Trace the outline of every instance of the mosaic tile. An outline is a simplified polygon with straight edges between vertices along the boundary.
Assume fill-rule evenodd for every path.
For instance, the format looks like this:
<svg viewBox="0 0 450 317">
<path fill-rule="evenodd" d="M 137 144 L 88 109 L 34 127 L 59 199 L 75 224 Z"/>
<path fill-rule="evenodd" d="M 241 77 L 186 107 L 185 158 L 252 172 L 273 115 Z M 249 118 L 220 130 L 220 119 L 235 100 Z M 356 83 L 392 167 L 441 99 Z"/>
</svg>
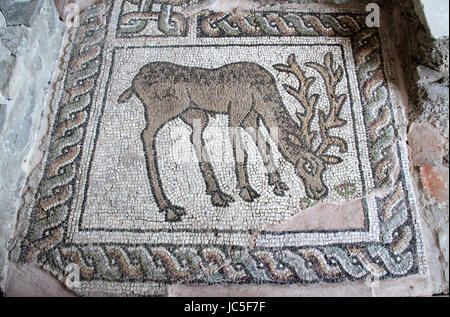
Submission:
<svg viewBox="0 0 450 317">
<path fill-rule="evenodd" d="M 22 211 L 18 235 L 12 253 L 17 262 L 37 262 L 68 284 L 68 268 L 75 268 L 80 283 L 68 285 L 79 294 L 94 292 L 157 295 L 165 294 L 167 284 L 284 284 L 364 280 L 371 277 L 387 279 L 426 274 L 427 270 L 405 148 L 397 127 L 402 120 L 390 73 L 390 61 L 384 58 L 388 47 L 381 30 L 365 26 L 365 12 L 346 9 L 282 10 L 261 9 L 247 16 L 208 12 L 189 17 L 178 4 L 170 1 L 118 0 L 95 6 L 82 15 L 80 27 L 71 30 L 72 41 L 65 59 L 64 76 L 56 90 L 55 112 L 39 183 L 31 201 Z M 325 204 L 336 205 L 347 201 L 355 201 L 340 220 L 322 215 L 319 222 L 305 229 L 273 230 L 276 226 Z"/>
</svg>

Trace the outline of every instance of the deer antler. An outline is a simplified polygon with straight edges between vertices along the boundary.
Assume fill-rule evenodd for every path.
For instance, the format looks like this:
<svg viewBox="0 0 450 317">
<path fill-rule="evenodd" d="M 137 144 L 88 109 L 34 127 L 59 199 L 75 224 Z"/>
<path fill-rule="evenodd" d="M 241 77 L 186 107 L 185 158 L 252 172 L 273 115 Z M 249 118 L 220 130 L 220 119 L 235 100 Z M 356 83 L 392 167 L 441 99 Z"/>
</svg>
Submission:
<svg viewBox="0 0 450 317">
<path fill-rule="evenodd" d="M 342 138 L 335 136 L 330 136 L 329 133 L 330 129 L 339 127 L 346 124 L 346 120 L 339 117 L 342 108 L 347 98 L 345 94 L 338 95 L 337 97 L 335 92 L 337 84 L 340 82 L 343 76 L 343 70 L 341 66 L 339 66 L 335 69 L 332 52 L 328 52 L 324 58 L 324 65 L 312 62 L 304 64 L 314 69 L 320 73 L 324 80 L 330 104 L 329 111 L 327 115 L 321 110 L 318 111 L 319 124 L 320 128 L 321 143 L 316 151 L 316 154 L 323 158 L 328 164 L 336 164 L 342 162 L 341 158 L 333 155 L 325 154 L 329 147 L 333 145 L 338 147 L 341 154 L 347 152 L 347 144 Z"/>
<path fill-rule="evenodd" d="M 301 104 L 304 109 L 304 113 L 297 112 L 296 114 L 301 123 L 302 132 L 304 146 L 308 149 L 312 149 L 313 141 L 316 136 L 316 132 L 311 131 L 310 127 L 314 114 L 314 110 L 319 97 L 317 94 L 308 96 L 310 86 L 314 83 L 315 79 L 314 77 L 306 77 L 305 73 L 298 65 L 295 59 L 295 53 L 288 56 L 288 65 L 278 64 L 273 66 L 276 70 L 293 74 L 297 78 L 299 85 L 297 89 L 287 84 L 283 84 L 283 86 L 287 92 L 295 98 Z"/>
<path fill-rule="evenodd" d="M 335 91 L 338 83 L 342 80 L 343 74 L 343 70 L 341 66 L 335 67 L 332 53 L 330 52 L 324 56 L 324 65 L 313 62 L 306 63 L 304 64 L 320 73 L 325 82 L 326 89 L 330 104 L 329 110 L 328 114 L 319 109 L 318 114 L 321 142 L 318 148 L 314 153 L 330 164 L 336 164 L 342 162 L 342 158 L 326 153 L 330 146 L 338 146 L 340 154 L 347 152 L 347 144 L 342 138 L 329 135 L 329 131 L 333 128 L 337 128 L 346 124 L 346 120 L 339 117 L 342 108 L 347 98 L 345 94 L 337 96 Z M 306 77 L 305 72 L 300 68 L 295 59 L 295 55 L 291 54 L 288 58 L 288 65 L 278 64 L 273 66 L 276 70 L 293 74 L 299 82 L 298 89 L 286 84 L 282 85 L 289 94 L 298 100 L 304 109 L 304 113 L 297 112 L 296 114 L 302 125 L 303 142 L 307 150 L 312 150 L 314 140 L 316 136 L 315 132 L 311 130 L 311 123 L 315 113 L 316 104 L 319 99 L 319 95 L 315 94 L 309 96 L 309 89 L 316 79 L 313 77 Z"/>
</svg>

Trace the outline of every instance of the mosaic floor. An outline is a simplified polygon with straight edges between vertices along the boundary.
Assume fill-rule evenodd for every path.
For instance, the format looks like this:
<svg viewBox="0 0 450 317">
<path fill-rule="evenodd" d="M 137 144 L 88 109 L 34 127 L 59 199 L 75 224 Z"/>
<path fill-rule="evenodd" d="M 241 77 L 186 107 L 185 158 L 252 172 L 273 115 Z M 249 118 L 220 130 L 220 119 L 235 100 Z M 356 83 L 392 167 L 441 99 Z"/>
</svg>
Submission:
<svg viewBox="0 0 450 317">
<path fill-rule="evenodd" d="M 57 88 L 54 103 L 56 109 L 38 185 L 29 204 L 22 213 L 16 245 L 12 254 L 18 262 L 38 262 L 79 294 L 99 292 L 127 295 L 164 295 L 169 284 L 282 284 L 355 281 L 371 278 L 390 279 L 426 273 L 420 228 L 417 218 L 405 147 L 397 130 L 402 118 L 386 52 L 390 51 L 381 29 L 365 26 L 366 12 L 346 9 L 285 10 L 261 9 L 245 17 L 227 13 L 203 12 L 195 16 L 186 15 L 176 1 L 116 0 L 94 7 L 82 15 L 80 27 L 72 31 L 72 42 L 67 50 L 64 77 Z"/>
</svg>

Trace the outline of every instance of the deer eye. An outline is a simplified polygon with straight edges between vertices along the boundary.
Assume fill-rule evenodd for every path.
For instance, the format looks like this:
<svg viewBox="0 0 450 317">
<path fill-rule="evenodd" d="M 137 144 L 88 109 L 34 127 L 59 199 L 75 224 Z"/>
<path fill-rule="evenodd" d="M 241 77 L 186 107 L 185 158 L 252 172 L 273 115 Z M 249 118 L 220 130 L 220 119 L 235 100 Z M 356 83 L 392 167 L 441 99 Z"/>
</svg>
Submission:
<svg viewBox="0 0 450 317">
<path fill-rule="evenodd" d="M 303 169 L 309 174 L 314 174 L 313 168 L 312 164 L 308 161 L 306 161 L 303 165 Z"/>
</svg>

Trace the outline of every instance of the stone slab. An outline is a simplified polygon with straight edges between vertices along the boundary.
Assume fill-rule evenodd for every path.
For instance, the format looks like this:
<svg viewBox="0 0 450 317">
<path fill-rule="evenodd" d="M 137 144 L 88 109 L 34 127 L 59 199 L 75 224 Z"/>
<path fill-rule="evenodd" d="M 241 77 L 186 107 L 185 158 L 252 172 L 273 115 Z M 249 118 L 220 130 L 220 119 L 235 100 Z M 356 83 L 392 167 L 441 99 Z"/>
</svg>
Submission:
<svg viewBox="0 0 450 317">
<path fill-rule="evenodd" d="M 8 250 L 8 244 L 15 228 L 18 210 L 22 202 L 22 191 L 25 185 L 26 179 L 34 168 L 33 158 L 39 153 L 40 137 L 39 130 L 46 127 L 46 115 L 50 110 L 47 104 L 51 98 L 52 75 L 58 62 L 61 41 L 63 36 L 63 26 L 59 20 L 53 1 L 47 0 L 40 6 L 36 18 L 30 27 L 24 25 L 6 26 L 0 29 L 1 70 L 0 77 L 0 120 L 1 124 L 0 147 L 0 203 L 2 207 L 0 211 L 0 287 L 3 287 L 3 279 L 5 275 L 4 265 Z"/>
<path fill-rule="evenodd" d="M 173 285 L 168 288 L 168 297 L 273 297 L 393 297 L 425 297 L 429 296 L 431 292 L 429 283 L 429 279 L 422 276 L 411 276 L 395 280 L 383 281 L 345 282 L 338 285 L 323 283 L 308 285 L 297 284 L 285 286 L 259 285 L 252 285 L 238 286 L 234 285 L 222 286 L 199 286 Z"/>
<path fill-rule="evenodd" d="M 47 272 L 37 265 L 35 264 L 19 264 L 8 262 L 8 274 L 5 282 L 4 293 L 4 297 L 74 297 L 74 294 L 68 290 L 65 286 Z"/>
<path fill-rule="evenodd" d="M 421 20 L 424 25 L 429 31 L 431 36 L 435 39 L 440 39 L 449 36 L 449 2 L 446 0 L 415 0 L 416 10 Z"/>
<path fill-rule="evenodd" d="M 7 26 L 13 26 L 24 25 L 30 27 L 33 23 L 36 16 L 37 16 L 44 1 L 45 0 L 34 0 L 23 2 L 19 1 L 7 0 L 0 0 L 0 9 L 5 17 Z"/>
</svg>

